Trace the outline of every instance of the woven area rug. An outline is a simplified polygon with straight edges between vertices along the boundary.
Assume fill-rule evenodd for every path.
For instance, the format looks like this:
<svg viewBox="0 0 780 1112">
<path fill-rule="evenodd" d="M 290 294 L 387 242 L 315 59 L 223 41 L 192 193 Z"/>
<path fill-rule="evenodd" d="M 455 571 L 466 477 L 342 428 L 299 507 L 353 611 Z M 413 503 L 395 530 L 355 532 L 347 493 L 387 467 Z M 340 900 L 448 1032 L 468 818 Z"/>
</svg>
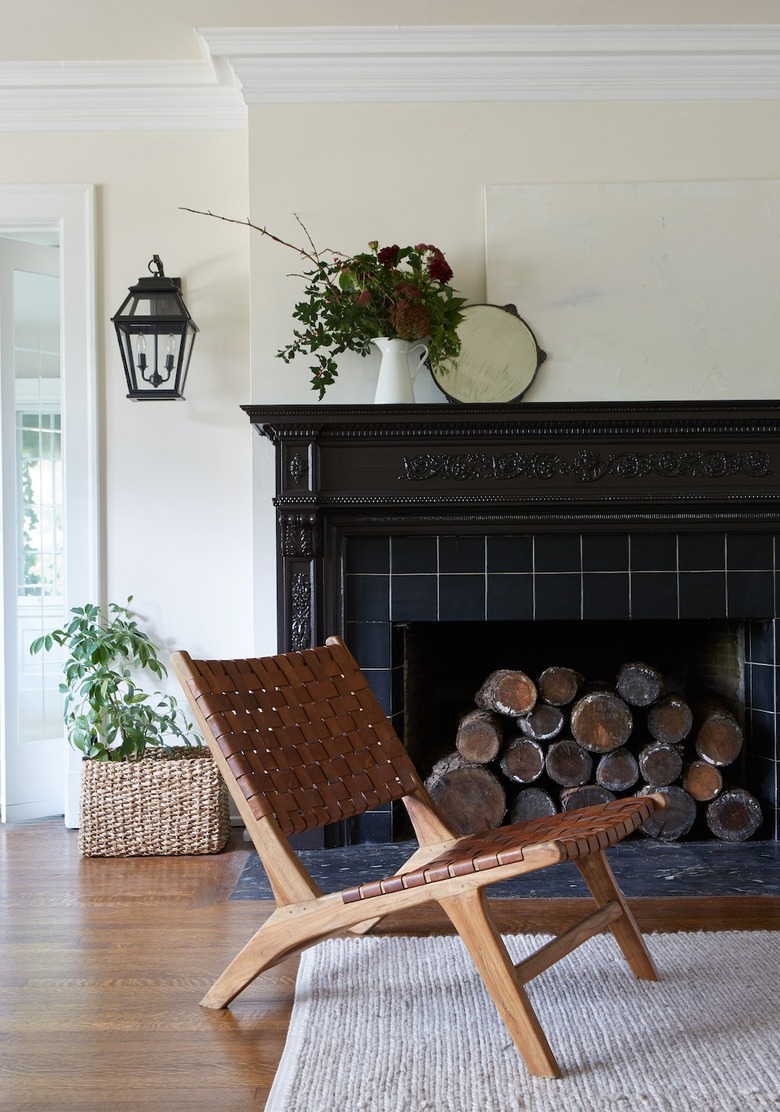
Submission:
<svg viewBox="0 0 780 1112">
<path fill-rule="evenodd" d="M 559 1080 L 533 1078 L 526 1072 L 459 939 L 453 937 L 336 939 L 307 951 L 302 957 L 288 1039 L 265 1112 L 614 1112 L 778 1112 L 780 1102 L 780 934 L 768 931 L 651 935 L 648 943 L 663 979 L 656 983 L 635 981 L 611 937 L 597 936 L 530 984 L 528 991 L 565 1076 Z M 514 936 L 506 941 L 516 962 L 545 941 L 541 937 Z"/>
</svg>

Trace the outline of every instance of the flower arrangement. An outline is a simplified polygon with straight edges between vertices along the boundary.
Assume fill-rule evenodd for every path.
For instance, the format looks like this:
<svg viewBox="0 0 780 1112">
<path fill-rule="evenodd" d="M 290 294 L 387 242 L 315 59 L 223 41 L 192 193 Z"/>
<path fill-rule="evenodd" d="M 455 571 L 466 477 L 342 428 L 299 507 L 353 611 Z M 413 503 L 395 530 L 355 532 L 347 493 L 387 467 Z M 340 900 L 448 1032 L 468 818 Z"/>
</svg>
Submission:
<svg viewBox="0 0 780 1112">
<path fill-rule="evenodd" d="M 185 210 L 246 226 L 292 250 L 312 266 L 301 275 L 306 286 L 291 315 L 303 326 L 294 330 L 294 339 L 276 354 L 288 364 L 298 355 L 312 356 L 312 387 L 321 399 L 338 374 L 337 355 L 349 350 L 365 355 L 369 353 L 371 339 L 383 337 L 426 342 L 431 367 L 442 367 L 460 352 L 458 330 L 465 301 L 449 286 L 453 273 L 441 250 L 433 244 L 379 246 L 378 241 L 370 241 L 367 251 L 349 257 L 333 250 L 318 251 L 302 221 L 296 217 L 308 241 L 308 248 L 297 247 L 247 220 L 235 220 L 199 210 Z"/>
</svg>

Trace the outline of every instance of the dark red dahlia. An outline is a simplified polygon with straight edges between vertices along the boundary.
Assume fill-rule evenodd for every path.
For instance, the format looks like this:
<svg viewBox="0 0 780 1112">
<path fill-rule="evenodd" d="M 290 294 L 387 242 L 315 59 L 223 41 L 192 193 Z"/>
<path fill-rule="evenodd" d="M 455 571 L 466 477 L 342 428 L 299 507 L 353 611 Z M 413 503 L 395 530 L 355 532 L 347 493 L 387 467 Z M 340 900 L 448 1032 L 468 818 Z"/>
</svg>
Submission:
<svg viewBox="0 0 780 1112">
<path fill-rule="evenodd" d="M 441 252 L 437 251 L 432 254 L 427 267 L 429 276 L 433 279 L 441 282 L 447 284 L 453 276 L 453 272 L 446 260 Z"/>
<path fill-rule="evenodd" d="M 392 245 L 380 249 L 377 254 L 377 259 L 380 264 L 388 269 L 392 269 L 397 263 L 400 249 L 398 245 Z"/>
</svg>

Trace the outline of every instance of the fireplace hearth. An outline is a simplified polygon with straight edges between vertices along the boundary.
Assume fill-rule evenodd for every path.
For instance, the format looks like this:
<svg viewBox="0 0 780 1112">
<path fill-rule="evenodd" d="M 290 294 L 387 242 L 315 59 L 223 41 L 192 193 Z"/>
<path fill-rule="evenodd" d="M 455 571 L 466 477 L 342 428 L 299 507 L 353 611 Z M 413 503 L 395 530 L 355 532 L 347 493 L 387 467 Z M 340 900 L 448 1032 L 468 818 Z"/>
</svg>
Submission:
<svg viewBox="0 0 780 1112">
<path fill-rule="evenodd" d="M 730 629 L 743 651 L 736 686 L 742 694 L 746 744 L 740 775 L 760 800 L 765 819 L 758 838 L 778 839 L 777 644 L 778 496 L 780 492 L 780 446 L 777 407 L 763 403 L 569 406 L 532 404 L 509 406 L 343 406 L 244 407 L 253 425 L 276 445 L 279 649 L 307 647 L 333 632 L 344 635 L 407 744 L 417 745 L 405 681 L 405 644 L 411 628 L 456 651 L 465 644 L 495 643 L 500 637 L 529 648 L 550 635 L 575 643 L 578 624 L 606 670 L 610 644 L 619 646 L 616 660 L 651 657 L 660 643 L 685 644 L 684 659 L 695 657 L 695 630 Z M 391 809 L 328 832 L 329 844 L 390 841 L 399 834 Z M 646 635 L 648 650 L 634 653 Z M 529 659 L 518 652 L 518 668 Z"/>
</svg>

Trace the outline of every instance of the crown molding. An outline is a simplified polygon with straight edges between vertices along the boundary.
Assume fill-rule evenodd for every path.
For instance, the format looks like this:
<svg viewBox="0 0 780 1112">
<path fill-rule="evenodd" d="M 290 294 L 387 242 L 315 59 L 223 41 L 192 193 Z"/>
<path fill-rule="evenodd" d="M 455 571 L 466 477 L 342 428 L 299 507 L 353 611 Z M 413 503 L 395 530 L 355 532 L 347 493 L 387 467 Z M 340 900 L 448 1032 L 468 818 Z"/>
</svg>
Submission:
<svg viewBox="0 0 780 1112">
<path fill-rule="evenodd" d="M 247 28 L 205 28 L 198 31 L 212 57 L 225 59 L 238 77 L 246 104 L 364 102 L 433 102 L 571 100 L 712 100 L 773 99 L 780 97 L 780 25 L 496 26 Z"/>
<path fill-rule="evenodd" d="M 270 104 L 546 101 L 594 100 L 639 101 L 774 100 L 780 98 L 780 24 L 763 25 L 490 26 L 205 28 L 197 32 L 202 58 L 193 60 L 18 62 L 0 63 L 0 131 L 151 130 L 222 130 L 246 128 L 248 106 Z"/>
<path fill-rule="evenodd" d="M 225 61 L 206 57 L 201 61 L 180 60 L 0 63 L 0 131 L 23 131 L 225 130 L 246 128 L 247 110 L 231 67 Z"/>
</svg>

